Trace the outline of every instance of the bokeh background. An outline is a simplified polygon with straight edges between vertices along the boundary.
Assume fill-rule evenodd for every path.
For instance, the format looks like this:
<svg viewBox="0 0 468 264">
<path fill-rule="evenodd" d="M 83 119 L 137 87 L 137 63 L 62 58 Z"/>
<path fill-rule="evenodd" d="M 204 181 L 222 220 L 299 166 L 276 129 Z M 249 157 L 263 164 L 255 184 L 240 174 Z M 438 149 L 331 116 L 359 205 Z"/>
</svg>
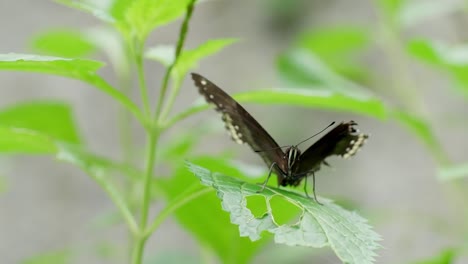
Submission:
<svg viewBox="0 0 468 264">
<path fill-rule="evenodd" d="M 218 0 L 201 4 L 195 9 L 186 46 L 193 47 L 211 38 L 236 37 L 240 42 L 203 61 L 197 71 L 232 93 L 251 89 L 280 87 L 284 85 L 276 65 L 278 56 L 293 45 L 301 34 L 336 27 L 355 26 L 372 32 L 370 42 L 355 59 L 369 76 L 362 84 L 389 104 L 406 107 L 410 104 L 429 121 L 431 128 L 450 159 L 460 163 L 467 160 L 468 102 L 445 73 L 430 67 L 405 53 L 404 41 L 414 38 L 427 38 L 453 45 L 463 44 L 467 37 L 468 15 L 464 1 L 446 1 L 430 15 L 400 28 L 400 44 L 390 46 L 385 31 L 384 15 L 377 1 L 315 0 Z M 463 180 L 443 182 L 437 179 L 438 162 L 425 145 L 405 128 L 391 120 L 383 121 L 352 114 L 294 107 L 247 105 L 246 107 L 282 145 L 295 143 L 322 129 L 332 121 L 355 120 L 363 132 L 372 134 L 362 152 L 351 160 L 331 159 L 332 168 L 324 168 L 317 176 L 317 190 L 320 195 L 351 203 L 353 208 L 366 217 L 384 239 L 377 263 L 407 263 L 437 255 L 440 251 L 460 244 L 458 231 L 463 221 L 462 212 L 467 206 L 454 190 L 463 187 Z M 112 210 L 113 206 L 93 181 L 80 170 L 47 157 L 5 156 L 0 158 L 0 176 L 5 190 L 0 195 L 0 255 L 3 263 L 17 263 L 31 255 L 69 245 L 87 250 L 88 245 L 103 237 L 112 240 L 124 240 L 127 234 L 120 228 L 99 230 L 99 213 Z M 2 71 L 0 75 L 0 107 L 34 99 L 62 100 L 72 104 L 83 137 L 92 151 L 112 157 L 119 157 L 118 135 L 114 132 L 118 122 L 116 113 L 117 105 L 104 94 L 82 83 L 54 76 Z M 94 17 L 48 1 L 0 1 L 0 53 L 16 52 L 30 53 L 30 37 L 52 28 L 89 28 L 100 24 Z M 152 256 L 167 251 L 198 254 L 197 243 L 173 220 L 164 222 L 147 247 Z M 263 165 L 261 160 L 245 146 L 236 145 L 221 132 L 206 136 L 198 152 L 209 153 L 228 148 L 238 153 L 239 159 L 254 164 Z M 331 252 L 273 246 L 268 250 L 280 250 L 284 255 L 295 254 L 303 256 L 303 263 L 340 263 Z M 159 43 L 172 44 L 176 39 L 180 21 L 155 31 L 149 39 L 149 45 Z M 188 77 L 174 110 L 181 110 L 199 98 Z M 192 127 L 200 120 L 220 120 L 213 111 L 206 111 L 174 127 L 170 134 Z M 163 72 L 157 63 L 147 62 L 147 83 L 158 88 Z M 91 255 L 81 263 L 103 263 Z M 113 77 L 111 71 L 104 69 L 101 73 L 110 81 Z M 137 142 L 144 144 L 144 134 L 136 132 Z M 461 257 L 454 263 L 467 263 L 468 259 Z M 267 251 L 255 261 L 262 264 L 262 256 L 272 251 Z"/>
</svg>

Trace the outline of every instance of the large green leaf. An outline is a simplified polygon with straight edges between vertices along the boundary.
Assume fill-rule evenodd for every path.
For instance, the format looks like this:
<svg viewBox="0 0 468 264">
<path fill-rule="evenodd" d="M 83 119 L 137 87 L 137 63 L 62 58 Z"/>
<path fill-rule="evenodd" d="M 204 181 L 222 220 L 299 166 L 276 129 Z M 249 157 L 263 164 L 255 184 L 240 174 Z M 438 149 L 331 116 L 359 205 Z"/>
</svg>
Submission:
<svg viewBox="0 0 468 264">
<path fill-rule="evenodd" d="M 80 141 L 74 118 L 70 106 L 64 103 L 56 102 L 39 101 L 37 102 L 29 102 L 19 104 L 0 110 L 0 126 L 5 127 L 27 129 L 46 135 L 56 140 L 72 143 L 79 143 Z"/>
<path fill-rule="evenodd" d="M 258 252 L 271 239 L 265 238 L 259 241 L 253 243 L 248 239 L 243 237 L 239 237 L 237 227 L 230 223 L 228 214 L 222 210 L 214 192 L 211 191 L 206 194 L 185 204 L 181 209 L 176 211 L 175 215 L 179 223 L 191 233 L 199 240 L 201 245 L 208 248 L 214 252 L 223 263 L 249 263 Z M 179 197 L 186 197 L 195 192 L 201 187 L 197 178 L 193 177 L 192 173 L 188 172 L 182 162 L 182 166 L 178 167 L 172 177 L 166 180 L 157 180 L 166 197 L 168 206 L 172 203 L 177 202 Z M 218 169 L 229 172 L 244 179 L 245 175 L 234 165 L 221 158 L 199 157 L 194 160 L 200 163 Z"/>
<path fill-rule="evenodd" d="M 202 184 L 212 187 L 217 191 L 217 195 L 221 200 L 223 209 L 230 213 L 231 222 L 239 225 L 240 236 L 247 237 L 254 241 L 259 239 L 264 231 L 273 233 L 276 243 L 314 247 L 321 247 L 330 246 L 338 257 L 345 263 L 373 263 L 376 255 L 375 251 L 379 246 L 378 242 L 381 238 L 371 228 L 364 219 L 355 213 L 347 211 L 329 201 L 322 198 L 324 205 L 320 205 L 305 197 L 289 191 L 268 187 L 260 194 L 256 192 L 262 187 L 217 173 L 213 173 L 206 169 L 192 164 L 188 164 L 189 169 L 201 180 Z M 270 203 L 275 197 L 280 197 L 300 209 L 302 213 L 298 221 L 291 223 L 279 224 Z M 266 210 L 261 214 L 254 215 L 247 205 L 248 196 L 258 196 L 264 199 Z"/>
<path fill-rule="evenodd" d="M 109 95 L 127 109 L 134 114 L 136 118 L 146 125 L 146 120 L 136 104 L 133 103 L 129 98 L 109 84 L 97 74 L 97 70 L 103 66 L 103 63 L 98 61 L 81 59 L 71 59 L 56 57 L 32 55 L 28 54 L 18 54 L 11 53 L 7 54 L 0 54 L 0 70 L 9 70 L 33 72 L 43 73 L 56 75 L 84 81 L 90 84 Z"/>
</svg>

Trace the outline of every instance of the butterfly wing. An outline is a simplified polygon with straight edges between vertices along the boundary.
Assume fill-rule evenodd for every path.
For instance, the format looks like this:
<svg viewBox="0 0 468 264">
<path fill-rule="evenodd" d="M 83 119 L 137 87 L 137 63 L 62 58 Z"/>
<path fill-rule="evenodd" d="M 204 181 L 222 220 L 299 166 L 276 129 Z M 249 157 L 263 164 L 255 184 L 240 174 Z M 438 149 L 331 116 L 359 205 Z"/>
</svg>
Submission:
<svg viewBox="0 0 468 264">
<path fill-rule="evenodd" d="M 285 156 L 282 150 L 275 141 L 257 121 L 239 104 L 235 100 L 216 85 L 199 74 L 192 73 L 192 78 L 200 93 L 210 105 L 214 105 L 216 110 L 221 113 L 226 128 L 234 141 L 240 144 L 246 143 L 256 152 L 261 156 L 265 163 L 270 167 L 275 161 L 280 170 L 274 165 L 273 171 L 278 175 L 278 182 L 282 182 L 283 173 L 279 170 L 286 172 L 286 167 Z"/>
<path fill-rule="evenodd" d="M 321 138 L 301 154 L 300 159 L 300 163 L 295 173 L 302 174 L 309 172 L 317 171 L 322 163 L 324 163 L 326 158 L 333 155 L 337 155 L 346 158 L 353 156 L 361 148 L 368 136 L 368 135 L 360 133 L 353 127 L 357 125 L 353 120 L 345 123 L 343 122 L 339 124 Z"/>
</svg>

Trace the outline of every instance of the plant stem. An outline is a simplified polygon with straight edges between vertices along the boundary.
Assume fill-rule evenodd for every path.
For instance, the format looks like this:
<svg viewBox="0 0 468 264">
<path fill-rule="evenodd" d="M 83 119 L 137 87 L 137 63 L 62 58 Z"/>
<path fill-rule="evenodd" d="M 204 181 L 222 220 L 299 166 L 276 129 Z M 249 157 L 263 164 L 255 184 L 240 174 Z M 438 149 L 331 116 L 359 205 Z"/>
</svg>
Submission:
<svg viewBox="0 0 468 264">
<path fill-rule="evenodd" d="M 171 75 L 172 71 L 175 66 L 182 51 L 185 41 L 188 30 L 189 21 L 193 12 L 194 6 L 197 0 L 193 0 L 188 4 L 186 14 L 179 33 L 179 37 L 176 48 L 175 53 L 174 60 L 170 66 L 168 67 L 164 77 L 161 89 L 161 93 L 156 106 L 155 114 L 155 118 L 159 124 L 163 104 L 163 100 L 167 91 L 168 82 Z M 172 102 L 168 102 L 169 105 L 172 105 Z M 170 99 L 175 101 L 175 97 Z M 165 110 L 170 112 L 170 109 Z"/>
<path fill-rule="evenodd" d="M 135 60 L 137 68 L 139 84 L 141 97 L 141 102 L 142 100 L 144 112 L 146 116 L 150 116 L 150 110 L 149 101 L 148 90 L 146 84 L 146 80 L 144 76 L 144 72 L 143 53 L 143 45 L 138 45 L 137 43 L 136 47 L 137 45 L 135 52 Z"/>
<path fill-rule="evenodd" d="M 144 236 L 149 237 L 159 226 L 168 216 L 181 207 L 187 203 L 198 197 L 210 192 L 210 188 L 203 188 L 194 192 L 189 195 L 185 194 L 188 192 L 185 192 L 177 197 L 177 198 L 162 210 L 155 219 L 150 227 L 145 231 Z M 197 187 L 200 184 L 196 184 L 196 185 L 191 187 Z M 194 188 L 187 189 L 190 190 Z"/>
</svg>

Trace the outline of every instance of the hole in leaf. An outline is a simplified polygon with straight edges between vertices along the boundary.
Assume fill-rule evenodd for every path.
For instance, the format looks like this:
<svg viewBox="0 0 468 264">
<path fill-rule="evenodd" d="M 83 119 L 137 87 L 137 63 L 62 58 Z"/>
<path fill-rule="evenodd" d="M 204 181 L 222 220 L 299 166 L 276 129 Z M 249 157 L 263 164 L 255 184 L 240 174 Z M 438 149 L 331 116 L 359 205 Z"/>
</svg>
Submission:
<svg viewBox="0 0 468 264">
<path fill-rule="evenodd" d="M 294 224 L 299 222 L 299 218 L 303 210 L 294 204 L 290 202 L 281 196 L 275 194 L 270 200 L 272 211 L 274 221 L 279 225 L 290 224 Z"/>
<path fill-rule="evenodd" d="M 266 201 L 265 197 L 261 195 L 254 195 L 250 196 L 246 197 L 247 202 L 247 206 L 246 206 L 252 213 L 256 218 L 260 218 L 264 216 L 267 212 Z"/>
</svg>

